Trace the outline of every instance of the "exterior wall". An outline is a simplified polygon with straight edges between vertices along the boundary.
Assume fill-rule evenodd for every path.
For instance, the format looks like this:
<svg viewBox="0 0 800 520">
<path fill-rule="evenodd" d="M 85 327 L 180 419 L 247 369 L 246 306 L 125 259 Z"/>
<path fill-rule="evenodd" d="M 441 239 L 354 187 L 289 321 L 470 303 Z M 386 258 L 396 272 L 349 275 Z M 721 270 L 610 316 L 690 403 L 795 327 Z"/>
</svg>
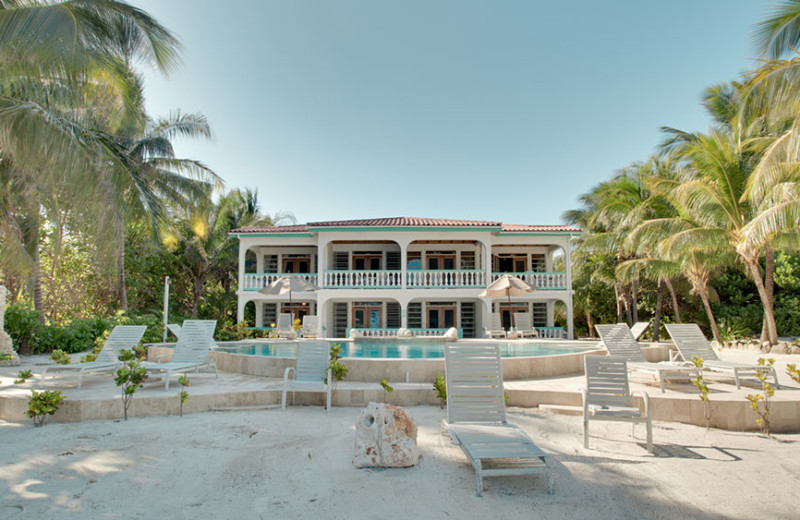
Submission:
<svg viewBox="0 0 800 520">
<path fill-rule="evenodd" d="M 333 302 L 348 302 L 348 324 L 352 323 L 351 308 L 353 302 L 374 301 L 394 301 L 400 303 L 402 327 L 407 327 L 407 305 L 413 301 L 429 302 L 476 301 L 476 328 L 479 332 L 489 322 L 492 302 L 497 298 L 482 298 L 478 295 L 492 279 L 492 256 L 498 252 L 509 253 L 544 254 L 547 272 L 552 270 L 557 254 L 564 256 L 566 287 L 556 289 L 540 288 L 525 296 L 512 298 L 516 302 L 548 302 L 548 326 L 553 324 L 553 302 L 562 301 L 567 308 L 568 338 L 573 338 L 572 317 L 572 298 L 570 266 L 570 233 L 516 233 L 464 228 L 444 230 L 364 230 L 350 231 L 329 230 L 282 235 L 240 235 L 238 308 L 237 317 L 240 322 L 244 316 L 244 305 L 249 301 L 256 301 L 256 316 L 259 317 L 262 304 L 266 302 L 283 302 L 289 299 L 284 296 L 269 296 L 261 294 L 252 286 L 245 290 L 245 256 L 248 249 L 256 252 L 258 273 L 263 273 L 263 255 L 281 252 L 286 254 L 309 253 L 318 257 L 317 265 L 312 265 L 313 274 L 321 288 L 315 292 L 295 294 L 292 300 L 316 303 L 316 311 L 319 316 L 323 335 L 333 328 Z M 361 288 L 336 288 L 324 287 L 325 272 L 333 270 L 333 254 L 338 251 L 399 251 L 400 255 L 400 277 L 394 276 L 397 286 Z M 479 286 L 473 280 L 468 287 L 455 286 L 420 288 L 408 286 L 408 251 L 474 251 L 475 269 L 484 283 Z M 425 244 L 421 241 L 473 241 L 473 243 Z M 370 244 L 369 241 L 387 241 L 391 243 Z M 359 242 L 349 244 L 339 242 Z"/>
</svg>

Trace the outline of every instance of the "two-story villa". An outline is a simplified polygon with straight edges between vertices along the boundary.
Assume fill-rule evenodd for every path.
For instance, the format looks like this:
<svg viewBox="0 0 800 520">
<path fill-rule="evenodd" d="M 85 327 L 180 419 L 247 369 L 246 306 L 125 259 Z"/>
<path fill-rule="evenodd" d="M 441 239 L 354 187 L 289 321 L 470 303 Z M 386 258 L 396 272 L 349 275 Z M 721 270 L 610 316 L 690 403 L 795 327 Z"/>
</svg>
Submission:
<svg viewBox="0 0 800 520">
<path fill-rule="evenodd" d="M 388 218 L 308 223 L 304 225 L 240 228 L 230 233 L 240 241 L 239 258 L 238 321 L 244 320 L 246 305 L 254 305 L 255 326 L 269 326 L 279 313 L 292 313 L 296 319 L 308 314 L 319 316 L 321 334 L 326 337 L 347 337 L 352 327 L 378 336 L 383 331 L 405 328 L 423 333 L 456 327 L 464 338 L 482 337 L 492 312 L 501 313 L 504 327 L 509 328 L 511 312 L 531 312 L 536 328 L 546 337 L 573 337 L 572 295 L 570 269 L 570 240 L 581 232 L 569 226 L 511 225 L 500 222 L 399 217 Z M 480 293 L 502 273 L 511 273 L 535 287 L 533 292 L 512 299 L 481 297 Z M 258 291 L 286 273 L 302 276 L 316 285 L 318 290 L 293 294 L 290 303 L 288 295 L 276 296 L 262 294 Z M 567 327 L 555 327 L 557 314 Z"/>
</svg>

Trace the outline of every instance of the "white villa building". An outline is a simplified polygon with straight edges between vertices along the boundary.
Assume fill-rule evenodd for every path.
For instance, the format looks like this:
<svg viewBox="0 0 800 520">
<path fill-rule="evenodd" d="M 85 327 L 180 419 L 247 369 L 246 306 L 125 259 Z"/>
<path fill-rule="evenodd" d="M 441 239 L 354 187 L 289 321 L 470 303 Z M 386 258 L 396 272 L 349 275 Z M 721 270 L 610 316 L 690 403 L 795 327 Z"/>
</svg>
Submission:
<svg viewBox="0 0 800 520">
<path fill-rule="evenodd" d="M 254 305 L 256 327 L 270 326 L 279 313 L 292 313 L 295 319 L 307 315 L 318 315 L 322 337 L 348 337 L 351 329 L 360 329 L 365 335 L 385 335 L 402 327 L 423 335 L 455 327 L 464 338 L 482 337 L 493 312 L 501 313 L 504 327 L 509 329 L 511 312 L 529 312 L 541 336 L 573 338 L 572 289 L 570 271 L 570 241 L 581 232 L 575 227 L 550 225 L 509 225 L 500 222 L 399 217 L 310 223 L 303 225 L 239 228 L 230 233 L 240 241 L 239 254 L 238 321 L 244 321 L 246 305 Z M 513 274 L 535 287 L 535 291 L 510 299 L 479 296 L 486 286 L 503 273 Z M 286 273 L 303 277 L 317 286 L 318 290 L 291 294 L 276 296 L 263 294 L 258 291 Z M 566 327 L 555 327 L 557 313 L 566 321 Z"/>
</svg>

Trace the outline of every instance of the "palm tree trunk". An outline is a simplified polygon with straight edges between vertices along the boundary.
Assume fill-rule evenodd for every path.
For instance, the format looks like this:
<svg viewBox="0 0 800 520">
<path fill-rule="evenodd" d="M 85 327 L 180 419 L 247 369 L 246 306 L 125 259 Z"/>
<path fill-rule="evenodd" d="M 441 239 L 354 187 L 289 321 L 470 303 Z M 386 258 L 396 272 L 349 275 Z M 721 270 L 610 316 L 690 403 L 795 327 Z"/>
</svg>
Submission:
<svg viewBox="0 0 800 520">
<path fill-rule="evenodd" d="M 616 299 L 617 319 L 617 323 L 622 323 L 624 320 L 622 305 L 622 299 L 618 285 L 614 284 L 615 295 Z"/>
<path fill-rule="evenodd" d="M 30 250 L 33 256 L 33 292 L 34 308 L 39 314 L 38 319 L 41 324 L 46 324 L 44 309 L 42 289 L 42 280 L 40 250 L 40 230 L 41 222 L 38 213 L 33 218 L 33 224 L 30 231 L 31 235 L 29 238 Z M 38 212 L 39 207 L 36 203 L 36 211 Z"/>
<path fill-rule="evenodd" d="M 665 283 L 668 289 L 670 296 L 671 304 L 674 316 L 675 323 L 681 324 L 680 311 L 676 293 L 672 284 L 669 279 L 665 279 Z"/>
<path fill-rule="evenodd" d="M 657 285 L 657 295 L 656 306 L 654 314 L 653 325 L 653 341 L 658 343 L 659 339 L 659 333 L 661 314 L 662 309 L 663 297 L 662 285 L 663 281 L 659 278 Z"/>
<path fill-rule="evenodd" d="M 587 306 L 585 311 L 585 315 L 587 323 L 588 329 L 588 333 L 590 338 L 595 338 L 594 331 L 594 321 L 593 316 L 591 310 L 589 306 Z"/>
<path fill-rule="evenodd" d="M 774 311 L 774 249 L 770 246 L 766 246 L 765 251 L 765 276 L 764 281 L 766 292 Z M 769 341 L 769 334 L 767 325 L 766 312 L 764 317 L 760 342 Z"/>
<path fill-rule="evenodd" d="M 125 264 L 125 246 L 124 233 L 118 246 L 118 287 L 119 305 L 120 309 L 127 311 L 128 309 L 128 304 L 126 287 Z"/>
<path fill-rule="evenodd" d="M 631 297 L 632 323 L 635 323 L 639 321 L 638 314 L 638 285 L 637 280 L 634 279 L 631 285 Z"/>
<path fill-rule="evenodd" d="M 700 296 L 707 314 L 710 324 L 714 340 L 721 344 L 721 338 L 718 327 L 715 320 L 708 298 L 708 290 L 706 289 L 698 291 Z"/>
<path fill-rule="evenodd" d="M 764 319 L 767 325 L 768 335 L 768 341 L 774 346 L 777 342 L 777 331 L 774 317 L 773 304 L 772 300 L 766 291 L 765 285 L 760 273 L 757 261 L 746 260 L 750 269 L 764 308 Z"/>
</svg>

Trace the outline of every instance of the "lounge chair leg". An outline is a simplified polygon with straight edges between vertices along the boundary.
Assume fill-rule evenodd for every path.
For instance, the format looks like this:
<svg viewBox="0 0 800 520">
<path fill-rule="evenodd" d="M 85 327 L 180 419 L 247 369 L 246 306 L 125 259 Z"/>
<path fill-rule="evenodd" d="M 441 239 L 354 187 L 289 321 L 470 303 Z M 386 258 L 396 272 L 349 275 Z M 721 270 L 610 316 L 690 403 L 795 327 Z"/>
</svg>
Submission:
<svg viewBox="0 0 800 520">
<path fill-rule="evenodd" d="M 171 372 L 167 372 L 165 378 L 166 379 L 165 386 L 165 390 L 166 392 L 169 388 Z"/>
<path fill-rule="evenodd" d="M 646 423 L 647 437 L 647 450 L 649 453 L 653 453 L 652 434 L 652 423 L 649 419 Z"/>
<path fill-rule="evenodd" d="M 83 371 L 81 371 L 78 376 L 77 389 L 79 390 L 81 389 L 82 383 Z"/>
<path fill-rule="evenodd" d="M 552 495 L 554 491 L 553 486 L 553 480 L 552 469 L 550 465 L 548 457 L 544 457 L 543 460 L 545 464 L 546 468 L 546 478 L 548 493 Z"/>
<path fill-rule="evenodd" d="M 475 466 L 476 484 L 476 497 L 482 497 L 482 492 L 483 488 L 482 485 L 482 481 L 481 462 L 477 459 L 474 465 Z"/>
<path fill-rule="evenodd" d="M 740 389 L 740 382 L 739 373 L 737 369 L 734 369 L 734 375 L 736 387 L 738 389 Z"/>
<path fill-rule="evenodd" d="M 282 391 L 281 406 L 281 410 L 284 411 L 285 411 L 286 407 L 286 399 L 287 389 L 284 387 Z"/>
<path fill-rule="evenodd" d="M 660 386 L 662 394 L 663 393 L 665 393 L 665 389 L 664 378 L 662 375 L 659 375 Z"/>
<path fill-rule="evenodd" d="M 589 447 L 589 422 L 588 418 L 585 417 L 583 427 L 584 425 L 584 448 L 588 449 Z"/>
</svg>

